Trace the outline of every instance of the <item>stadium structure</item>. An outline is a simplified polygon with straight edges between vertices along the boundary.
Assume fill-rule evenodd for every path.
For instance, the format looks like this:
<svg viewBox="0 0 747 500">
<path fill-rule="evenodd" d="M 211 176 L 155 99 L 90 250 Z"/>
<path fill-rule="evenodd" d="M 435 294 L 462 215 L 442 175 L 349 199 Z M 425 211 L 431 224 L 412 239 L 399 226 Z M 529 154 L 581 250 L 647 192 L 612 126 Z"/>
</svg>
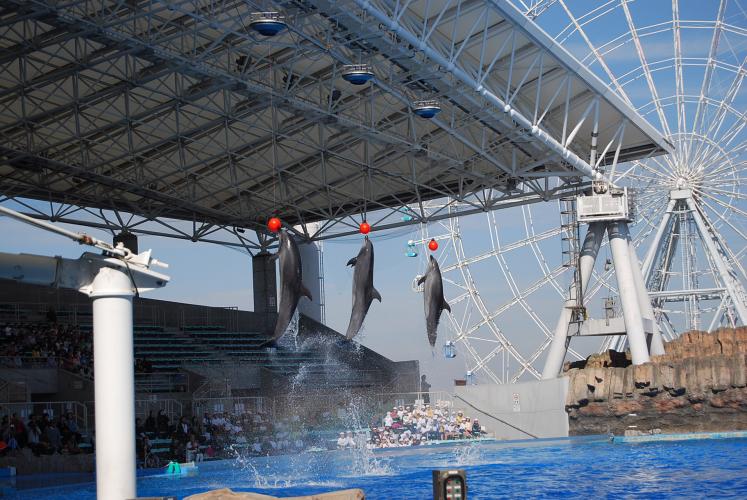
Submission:
<svg viewBox="0 0 747 500">
<path fill-rule="evenodd" d="M 294 396 L 321 382 L 343 394 L 418 391 L 417 362 L 395 363 L 370 350 L 351 344 L 324 326 L 323 273 L 318 245 L 325 240 L 356 234 L 364 220 L 376 231 L 450 221 L 464 216 L 562 199 L 574 203 L 573 218 L 566 226 L 569 264 L 575 271 L 570 293 L 558 304 L 560 319 L 539 353 L 546 351 L 541 379 L 528 389 L 501 388 L 502 405 L 516 410 L 520 393 L 527 413 L 549 393 L 562 405 L 564 379 L 558 376 L 572 336 L 624 336 L 636 365 L 663 351 L 662 334 L 627 227 L 635 221 L 633 195 L 618 179 L 621 165 L 672 156 L 680 143 L 642 117 L 623 92 L 608 84 L 536 24 L 535 19 L 557 2 L 457 1 L 314 0 L 281 2 L 170 0 L 162 2 L 2 1 L 0 67 L 0 208 L 3 214 L 96 248 L 76 259 L 0 253 L 0 286 L 1 321 L 20 325 L 48 321 L 74 324 L 93 341 L 94 383 L 58 369 L 21 364 L 3 369 L 5 398 L 32 407 L 42 399 L 96 401 L 63 407 L 95 418 L 98 495 L 102 498 L 135 498 L 135 419 L 138 411 L 160 406 L 172 415 L 201 412 L 211 405 L 224 411 L 267 410 L 271 395 L 286 399 L 272 406 L 295 405 Z M 231 246 L 252 255 L 254 312 L 170 303 L 139 296 L 168 285 L 168 272 L 157 253 L 138 249 L 138 236 L 159 236 Z M 265 224 L 276 216 L 300 243 L 307 279 L 319 282 L 317 301 L 301 311 L 292 346 L 264 347 L 277 311 L 275 263 L 269 256 L 278 240 Z M 612 253 L 610 270 L 618 282 L 621 316 L 609 322 L 587 318 L 584 293 L 605 233 Z M 727 252 L 710 245 L 708 253 L 721 277 L 722 316 L 743 322 L 744 297 Z M 695 207 L 688 177 L 672 193 L 672 209 L 691 212 L 704 241 L 714 232 Z M 102 241 L 58 227 L 62 224 L 107 230 L 114 240 Z M 500 347 L 539 379 L 533 364 L 499 337 Z M 534 429 L 562 429 L 562 406 Z M 133 374 L 136 358 L 148 361 L 145 373 Z M 492 386 L 473 401 L 499 397 Z M 668 216 L 662 233 L 676 220 Z M 579 223 L 589 228 L 581 240 Z"/>
</svg>

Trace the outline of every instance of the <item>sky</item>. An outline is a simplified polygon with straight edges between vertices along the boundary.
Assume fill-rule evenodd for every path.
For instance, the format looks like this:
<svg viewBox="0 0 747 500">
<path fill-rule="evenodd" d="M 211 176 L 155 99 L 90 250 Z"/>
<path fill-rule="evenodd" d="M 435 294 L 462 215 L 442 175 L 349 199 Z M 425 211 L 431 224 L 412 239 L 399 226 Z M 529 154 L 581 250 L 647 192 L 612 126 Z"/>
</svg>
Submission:
<svg viewBox="0 0 747 500">
<path fill-rule="evenodd" d="M 491 214 L 481 214 L 459 219 L 459 240 L 444 239 L 437 255 L 443 267 L 490 252 L 490 258 L 445 272 L 447 298 L 462 295 L 466 283 L 473 283 L 473 299 L 452 304 L 454 315 L 442 317 L 436 352 L 432 352 L 426 338 L 422 296 L 412 290 L 413 279 L 422 272 L 427 251 L 421 247 L 418 259 L 404 256 L 407 241 L 423 237 L 418 227 L 370 235 L 377 254 L 374 281 L 384 300 L 373 303 L 358 341 L 396 361 L 416 359 L 435 388 L 448 389 L 456 378 L 463 378 L 469 366 L 463 349 L 457 357 L 447 361 L 441 353 L 442 342 L 453 337 L 456 330 L 474 327 L 483 315 L 490 315 L 494 321 L 475 330 L 470 344 L 485 354 L 495 348 L 499 330 L 522 355 L 529 358 L 546 340 L 547 333 L 552 330 L 569 283 L 568 273 L 543 282 L 543 277 L 561 263 L 561 245 L 557 235 L 508 251 L 506 246 L 559 227 L 560 219 L 556 202 L 525 208 L 508 209 Z M 140 237 L 140 249 L 153 248 L 154 257 L 171 265 L 167 272 L 173 279 L 166 288 L 149 294 L 153 298 L 217 306 L 237 306 L 248 311 L 252 309 L 251 259 L 245 253 L 223 246 L 154 237 Z M 582 13 L 592 12 L 601 2 L 585 0 L 568 2 L 595 46 L 604 50 L 606 59 L 634 104 L 655 128 L 662 127 L 652 102 L 652 92 L 640 68 L 641 63 L 630 36 L 630 30 L 619 6 L 584 17 Z M 628 3 L 660 98 L 664 104 L 664 116 L 676 133 L 677 113 L 671 97 L 677 94 L 672 61 L 671 3 L 648 0 Z M 683 25 L 682 50 L 685 55 L 683 92 L 690 97 L 685 106 L 688 119 L 694 116 L 712 32 L 707 23 L 714 19 L 718 1 L 680 2 L 681 19 L 700 21 Z M 346 329 L 351 307 L 352 270 L 344 264 L 359 251 L 361 236 L 324 242 L 326 316 L 328 325 L 340 332 Z M 66 240 L 0 217 L 0 251 L 63 255 L 74 259 L 83 249 Z M 736 29 L 724 30 L 709 92 L 714 102 L 704 111 L 709 118 L 716 114 L 716 107 L 733 83 L 735 71 L 743 62 L 747 39 Z M 744 213 L 730 211 L 725 222 L 712 215 L 734 249 L 744 262 L 745 241 L 729 224 L 746 234 L 744 197 L 735 203 Z M 558 1 L 539 21 L 552 36 L 569 23 Z M 737 151 L 728 158 L 741 182 L 747 150 L 744 131 L 729 146 Z M 576 32 L 568 31 L 563 43 L 581 60 L 589 52 L 585 41 Z M 745 30 L 745 15 L 738 2 L 729 2 L 725 21 Z M 422 230 L 430 236 L 444 236 L 455 228 L 442 221 Z M 588 304 L 599 317 L 602 303 L 608 293 L 603 286 Z M 734 110 L 747 108 L 747 93 L 742 90 L 734 100 Z M 576 344 L 571 345 L 583 355 L 599 346 L 589 341 Z M 713 139 L 740 119 L 730 112 L 722 130 L 711 133 Z M 590 63 L 589 68 L 607 82 L 599 64 Z M 604 248 L 596 270 L 601 271 L 609 254 Z M 90 234 L 109 240 L 111 235 L 86 228 Z M 508 360 L 509 372 L 517 369 L 516 361 Z M 646 228 L 645 220 L 633 232 Z M 666 190 L 656 194 L 665 201 Z M 534 366 L 542 366 L 541 354 Z M 649 214 L 654 220 L 660 213 Z"/>
</svg>

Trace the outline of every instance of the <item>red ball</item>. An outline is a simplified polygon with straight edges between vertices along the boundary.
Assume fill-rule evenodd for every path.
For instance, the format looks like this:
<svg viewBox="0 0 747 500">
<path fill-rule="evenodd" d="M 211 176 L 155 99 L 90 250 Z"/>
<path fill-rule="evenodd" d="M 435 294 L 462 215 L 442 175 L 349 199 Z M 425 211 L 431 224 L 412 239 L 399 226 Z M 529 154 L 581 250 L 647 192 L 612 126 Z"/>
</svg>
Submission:
<svg viewBox="0 0 747 500">
<path fill-rule="evenodd" d="M 437 250 L 439 245 L 435 239 L 431 239 L 428 244 L 428 246 L 429 250 L 434 251 L 436 251 Z"/>
<path fill-rule="evenodd" d="M 273 218 L 270 218 L 267 224 L 268 229 L 273 233 L 279 231 L 282 225 L 280 219 L 276 217 L 271 217 Z"/>
<path fill-rule="evenodd" d="M 365 221 L 363 221 L 360 225 L 359 229 L 360 233 L 365 235 L 369 233 L 371 229 L 371 226 Z"/>
</svg>

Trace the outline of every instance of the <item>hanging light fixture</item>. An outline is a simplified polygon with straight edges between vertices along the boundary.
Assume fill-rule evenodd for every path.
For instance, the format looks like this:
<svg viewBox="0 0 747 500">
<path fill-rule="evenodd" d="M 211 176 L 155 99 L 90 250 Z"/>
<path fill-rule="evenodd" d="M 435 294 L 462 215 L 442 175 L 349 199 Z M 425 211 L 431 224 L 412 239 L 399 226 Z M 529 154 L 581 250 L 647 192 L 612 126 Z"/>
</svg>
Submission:
<svg viewBox="0 0 747 500">
<path fill-rule="evenodd" d="M 270 11 L 266 12 L 251 12 L 249 26 L 262 35 L 267 37 L 276 35 L 288 26 L 285 21 L 285 16 L 276 11 Z"/>
<path fill-rule="evenodd" d="M 373 79 L 374 75 L 372 68 L 370 64 L 351 64 L 343 66 L 342 75 L 343 79 L 354 85 L 362 85 Z"/>
<path fill-rule="evenodd" d="M 424 99 L 412 102 L 412 107 L 415 114 L 421 118 L 430 119 L 434 117 L 441 111 L 441 107 L 438 101 L 433 99 Z"/>
</svg>

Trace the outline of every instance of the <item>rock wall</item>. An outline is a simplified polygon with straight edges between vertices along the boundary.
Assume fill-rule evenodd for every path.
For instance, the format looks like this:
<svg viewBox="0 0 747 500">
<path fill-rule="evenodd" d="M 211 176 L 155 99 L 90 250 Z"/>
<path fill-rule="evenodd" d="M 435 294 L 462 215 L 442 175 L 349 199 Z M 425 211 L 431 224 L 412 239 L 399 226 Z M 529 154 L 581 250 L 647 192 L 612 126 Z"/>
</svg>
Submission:
<svg viewBox="0 0 747 500">
<path fill-rule="evenodd" d="M 733 329 L 721 329 L 711 333 L 697 331 L 687 332 L 665 346 L 666 355 L 653 357 L 650 363 L 634 366 L 630 362 L 629 353 L 608 352 L 590 356 L 585 362 L 566 364 L 564 374 L 570 378 L 566 402 L 566 409 L 569 415 L 569 431 L 571 435 L 608 433 L 621 434 L 633 429 L 644 432 L 659 428 L 666 433 L 742 430 L 747 429 L 747 326 Z"/>
</svg>

